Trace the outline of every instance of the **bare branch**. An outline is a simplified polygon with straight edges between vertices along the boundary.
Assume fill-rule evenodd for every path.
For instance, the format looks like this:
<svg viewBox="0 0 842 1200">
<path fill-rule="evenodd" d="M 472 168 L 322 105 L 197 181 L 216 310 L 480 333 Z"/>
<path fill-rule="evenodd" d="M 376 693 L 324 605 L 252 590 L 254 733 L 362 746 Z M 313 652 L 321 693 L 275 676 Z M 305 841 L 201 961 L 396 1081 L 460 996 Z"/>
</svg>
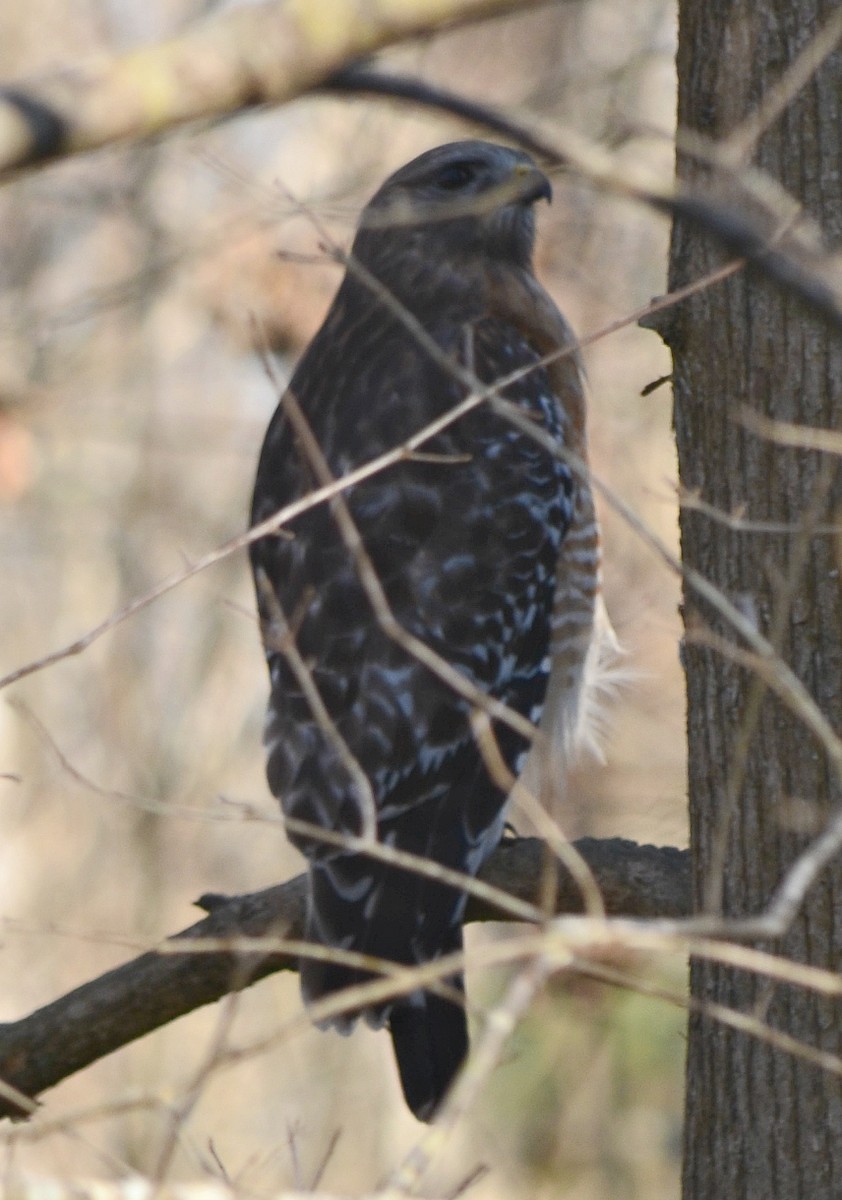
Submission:
<svg viewBox="0 0 842 1200">
<path fill-rule="evenodd" d="M 316 86 L 345 64 L 393 42 L 463 23 L 540 5 L 546 0 L 436 0 L 405 0 L 382 11 L 367 0 L 333 0 L 328 9 L 317 0 L 292 3 L 264 0 L 198 21 L 179 36 L 120 55 L 103 55 L 0 89 L 0 178 L 47 160 L 87 151 L 123 140 L 150 137 L 194 121 L 236 113 L 269 103 L 283 103 Z"/>
<path fill-rule="evenodd" d="M 769 1025 L 758 1016 L 727 1006 L 707 1001 L 703 1002 L 683 992 L 673 991 L 642 977 L 597 961 L 575 958 L 575 969 L 577 973 L 628 991 L 651 997 L 686 1011 L 703 1014 L 711 1020 L 748 1034 L 787 1053 L 838 1075 L 842 1075 L 842 1058 L 807 1043 Z"/>
<path fill-rule="evenodd" d="M 30 1098 L 113 1051 L 187 1013 L 280 970 L 296 970 L 296 959 L 269 939 L 267 947 L 236 947 L 241 938 L 303 938 L 307 880 L 301 875 L 287 883 L 242 897 L 203 897 L 199 903 L 211 910 L 206 918 L 169 940 L 166 955 L 153 950 L 78 988 L 19 1021 L 0 1026 L 0 1078 Z M 676 849 L 642 846 L 619 839 L 583 839 L 574 844 L 596 878 L 610 916 L 682 918 L 691 909 L 688 853 Z M 529 904 L 540 906 L 547 902 L 546 872 L 555 867 L 555 912 L 582 913 L 582 899 L 578 884 L 537 838 L 504 841 L 481 873 L 481 880 Z M 495 905 L 471 898 L 466 916 L 469 921 L 506 919 Z M 4 1092 L 0 1096 L 0 1115 L 22 1116 L 21 1108 Z M 207 940 L 214 948 L 197 953 L 194 941 Z M 178 953 L 179 940 L 190 948 Z"/>
<path fill-rule="evenodd" d="M 756 108 L 719 144 L 720 158 L 741 165 L 747 162 L 754 152 L 761 137 L 790 105 L 797 94 L 808 84 L 824 61 L 836 48 L 842 39 L 842 10 L 837 10 L 806 44 L 779 79 L 765 92 Z"/>
<path fill-rule="evenodd" d="M 638 535 L 674 572 L 682 577 L 688 589 L 706 601 L 753 650 L 751 664 L 810 731 L 824 750 L 836 773 L 842 778 L 842 741 L 804 684 L 780 656 L 772 643 L 742 611 L 714 584 L 698 571 L 682 562 L 652 530 L 644 523 L 621 497 L 591 472 L 591 484 Z M 494 411 L 546 448 L 548 452 L 563 460 L 578 474 L 586 469 L 581 461 L 530 421 L 512 404 L 500 396 L 491 396 L 489 402 Z M 739 652 L 723 641 L 719 645 L 723 653 L 733 654 Z"/>
<path fill-rule="evenodd" d="M 388 96 L 448 112 L 516 141 L 551 165 L 570 168 L 601 189 L 629 198 L 705 231 L 729 253 L 799 297 L 836 327 L 842 329 L 842 286 L 837 273 L 827 271 L 828 258 L 820 246 L 801 238 L 791 228 L 795 203 L 766 175 L 747 168 L 737 173 L 734 154 L 719 154 L 718 147 L 694 135 L 679 134 L 681 151 L 702 157 L 727 175 L 743 201 L 727 203 L 714 194 L 675 184 L 652 173 L 631 168 L 607 150 L 572 130 L 555 127 L 545 133 L 534 116 L 528 123 L 515 121 L 501 111 L 467 100 L 458 94 L 405 77 L 382 75 L 352 66 L 330 78 L 328 88 Z M 816 40 L 815 53 L 806 53 L 800 69 L 773 98 L 771 116 L 807 81 L 828 52 L 839 22 L 831 22 Z M 746 138 L 734 146 L 739 156 L 748 140 L 761 132 L 769 115 L 764 111 L 746 131 Z M 646 322 L 669 339 L 668 322 Z M 791 234 L 786 245 L 780 244 L 780 226 Z"/>
<path fill-rule="evenodd" d="M 693 283 L 662 297 L 580 339 L 577 346 L 566 347 L 545 356 L 533 367 L 521 369 L 487 386 L 474 379 L 472 374 L 445 356 L 436 343 L 409 313 L 374 279 L 332 245 L 331 250 L 370 287 L 379 295 L 398 319 L 403 320 L 438 364 L 455 375 L 470 391 L 464 400 L 393 449 L 387 451 L 331 483 L 314 489 L 305 496 L 289 504 L 245 532 L 237 535 L 175 572 L 109 615 L 76 639 L 9 672 L 0 678 L 0 690 L 68 658 L 81 654 L 102 637 L 185 582 L 266 535 L 277 533 L 294 518 L 396 464 L 413 458 L 421 447 L 460 418 L 530 371 L 548 365 L 635 323 L 650 323 L 653 316 L 739 270 L 744 264 L 738 261 L 709 273 Z"/>
<path fill-rule="evenodd" d="M 399 1200 L 407 1195 L 417 1194 L 417 1188 L 440 1150 L 444 1141 L 453 1130 L 462 1116 L 472 1107 L 494 1068 L 500 1061 L 512 1035 L 552 970 L 551 966 L 539 955 L 526 963 L 510 982 L 502 999 L 494 1008 L 464 1067 L 460 1072 L 437 1114 L 435 1124 L 425 1131 L 391 1177 L 384 1194 L 384 1200 Z"/>
<path fill-rule="evenodd" d="M 746 505 L 740 505 L 736 511 L 729 513 L 706 501 L 695 491 L 681 490 L 679 496 L 679 504 L 682 509 L 698 512 L 715 522 L 737 533 L 777 535 L 792 537 L 806 535 L 811 538 L 839 536 L 842 532 L 842 522 L 826 524 L 817 523 L 807 526 L 803 521 L 799 523 L 751 519 L 744 515 Z M 789 426 L 807 437 L 825 434 L 832 435 L 832 431 L 816 430 L 798 426 Z M 835 435 L 838 442 L 842 454 L 842 437 Z"/>
<path fill-rule="evenodd" d="M 548 162 L 572 168 L 597 186 L 704 229 L 725 248 L 803 300 L 837 327 L 842 327 L 842 296 L 838 280 L 825 272 L 823 262 L 796 238 L 787 248 L 772 245 L 771 233 L 780 215 L 739 176 L 760 217 L 750 217 L 742 209 L 627 165 L 605 149 L 570 130 L 553 129 L 551 136 L 501 113 L 419 81 L 375 74 L 354 64 L 380 47 L 423 34 L 547 2 L 540 0 L 439 0 L 432 10 L 428 0 L 405 0 L 386 14 L 372 11 L 366 0 L 333 0 L 329 16 L 320 13 L 318 2 L 284 5 L 275 0 L 266 0 L 195 23 L 181 36 L 122 55 L 100 58 L 0 89 L 0 179 L 42 162 L 132 138 L 149 137 L 193 121 L 236 113 L 269 103 L 280 104 L 313 89 L 380 94 L 447 111 L 522 143 Z M 718 162 L 730 173 L 754 138 L 808 80 L 839 37 L 835 22 L 830 22 L 781 85 Z M 331 37 L 322 36 L 328 23 Z"/>
<path fill-rule="evenodd" d="M 513 709 L 485 693 L 464 674 L 422 640 L 402 627 L 394 615 L 382 584 L 378 577 L 344 497 L 339 494 L 332 500 L 331 511 L 344 542 L 354 559 L 358 577 L 364 589 L 376 619 L 387 636 L 473 706 L 506 724 L 531 742 L 540 739 L 541 733 L 529 720 Z M 287 391 L 281 401 L 308 462 L 321 485 L 328 486 L 336 482 L 296 398 L 291 391 Z"/>
<path fill-rule="evenodd" d="M 263 629 L 264 644 L 284 657 L 291 669 L 314 717 L 348 773 L 354 786 L 354 795 L 359 806 L 362 836 L 375 841 L 377 824 L 376 803 L 370 781 L 331 717 L 326 707 L 310 670 L 299 651 L 276 591 L 264 570 L 259 568 L 256 577 L 258 592 L 270 616 Z"/>
<path fill-rule="evenodd" d="M 740 423 L 756 434 L 778 445 L 814 450 L 842 457 L 842 435 L 839 431 L 806 426 L 769 418 L 745 406 L 741 410 L 739 416 Z"/>
</svg>

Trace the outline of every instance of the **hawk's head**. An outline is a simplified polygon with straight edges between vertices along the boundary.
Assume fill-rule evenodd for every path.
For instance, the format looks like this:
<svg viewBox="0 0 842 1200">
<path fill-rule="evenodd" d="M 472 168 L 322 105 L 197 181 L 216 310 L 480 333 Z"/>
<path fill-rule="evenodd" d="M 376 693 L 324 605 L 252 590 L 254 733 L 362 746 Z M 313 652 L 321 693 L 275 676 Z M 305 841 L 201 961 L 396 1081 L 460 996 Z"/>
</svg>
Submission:
<svg viewBox="0 0 842 1200">
<path fill-rule="evenodd" d="M 524 268 L 530 267 L 534 236 L 534 202 L 552 197 L 550 182 L 525 152 L 486 142 L 473 140 L 447 144 L 425 152 L 390 176 L 372 198 L 363 213 L 352 253 L 365 265 L 376 271 L 379 264 L 404 256 L 416 269 L 420 259 L 433 271 L 438 267 L 458 268 L 467 266 L 473 260 L 491 261 Z"/>
</svg>

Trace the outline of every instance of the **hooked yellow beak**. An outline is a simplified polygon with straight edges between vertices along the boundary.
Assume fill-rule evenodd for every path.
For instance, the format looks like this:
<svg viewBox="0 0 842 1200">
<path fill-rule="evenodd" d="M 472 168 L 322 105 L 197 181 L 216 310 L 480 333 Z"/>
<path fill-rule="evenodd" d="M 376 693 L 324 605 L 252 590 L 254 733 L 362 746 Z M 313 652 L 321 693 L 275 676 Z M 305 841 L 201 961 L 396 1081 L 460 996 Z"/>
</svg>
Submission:
<svg viewBox="0 0 842 1200">
<path fill-rule="evenodd" d="M 517 163 L 513 169 L 512 174 L 513 182 L 515 183 L 517 199 L 525 203 L 535 202 L 544 198 L 548 203 L 552 202 L 552 187 L 547 176 L 535 167 L 525 163 Z"/>
</svg>

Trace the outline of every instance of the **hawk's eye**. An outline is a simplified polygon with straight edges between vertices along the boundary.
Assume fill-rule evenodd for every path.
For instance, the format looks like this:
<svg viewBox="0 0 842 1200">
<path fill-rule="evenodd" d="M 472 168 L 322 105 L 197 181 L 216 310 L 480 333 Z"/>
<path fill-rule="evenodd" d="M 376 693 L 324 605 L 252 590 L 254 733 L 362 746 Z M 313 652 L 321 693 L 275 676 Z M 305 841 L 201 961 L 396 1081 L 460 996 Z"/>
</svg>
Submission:
<svg viewBox="0 0 842 1200">
<path fill-rule="evenodd" d="M 475 164 L 463 161 L 450 164 L 442 168 L 438 173 L 435 180 L 436 186 L 445 191 L 456 191 L 472 183 L 476 177 L 477 169 Z"/>
</svg>

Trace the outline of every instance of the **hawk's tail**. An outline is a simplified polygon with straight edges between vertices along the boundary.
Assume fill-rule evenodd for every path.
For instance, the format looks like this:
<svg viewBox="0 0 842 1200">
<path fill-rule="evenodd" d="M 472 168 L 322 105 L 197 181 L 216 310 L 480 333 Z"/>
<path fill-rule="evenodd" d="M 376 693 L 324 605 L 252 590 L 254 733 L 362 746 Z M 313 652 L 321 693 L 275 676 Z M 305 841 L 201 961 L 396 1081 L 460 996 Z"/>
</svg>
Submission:
<svg viewBox="0 0 842 1200">
<path fill-rule="evenodd" d="M 428 992 L 420 992 L 393 1006 L 389 1020 L 389 1025 L 404 1095 L 408 1106 L 420 1121 L 430 1122 L 467 1054 L 468 1048 L 468 1030 L 464 1006 Z M 450 986 L 460 984 L 461 980 L 449 980 Z"/>
<path fill-rule="evenodd" d="M 350 853 L 310 865 L 310 906 L 306 931 L 307 941 L 326 947 L 338 947 L 405 967 L 461 952 L 463 944 L 461 918 L 465 898 L 455 890 L 423 880 L 420 876 L 396 871 L 373 876 L 370 860 Z M 353 1005 L 319 1023 L 348 1034 L 360 1016 L 374 1029 L 389 1025 L 404 1095 L 410 1108 L 419 1120 L 430 1121 L 469 1050 L 467 1024 L 463 1001 L 464 983 L 460 972 L 442 981 L 449 994 L 447 998 L 419 988 L 369 1005 Z M 321 957 L 303 957 L 300 963 L 301 990 L 306 1004 L 382 977 L 362 967 L 352 966 Z M 426 917 L 426 927 L 420 922 L 418 913 Z"/>
<path fill-rule="evenodd" d="M 319 1024 L 324 1028 L 329 1025 L 344 1034 L 349 1033 L 361 1015 L 371 1028 L 381 1028 L 388 1021 L 404 1097 L 409 1107 L 419 1120 L 427 1122 L 431 1120 L 467 1054 L 469 1043 L 466 1015 L 463 1004 L 425 991 L 417 991 L 388 1005 L 348 1011 Z M 305 1001 L 309 1003 L 379 977 L 335 964 L 302 960 L 300 964 Z M 445 984 L 454 992 L 464 992 L 463 982 L 460 976 L 448 979 Z"/>
</svg>

